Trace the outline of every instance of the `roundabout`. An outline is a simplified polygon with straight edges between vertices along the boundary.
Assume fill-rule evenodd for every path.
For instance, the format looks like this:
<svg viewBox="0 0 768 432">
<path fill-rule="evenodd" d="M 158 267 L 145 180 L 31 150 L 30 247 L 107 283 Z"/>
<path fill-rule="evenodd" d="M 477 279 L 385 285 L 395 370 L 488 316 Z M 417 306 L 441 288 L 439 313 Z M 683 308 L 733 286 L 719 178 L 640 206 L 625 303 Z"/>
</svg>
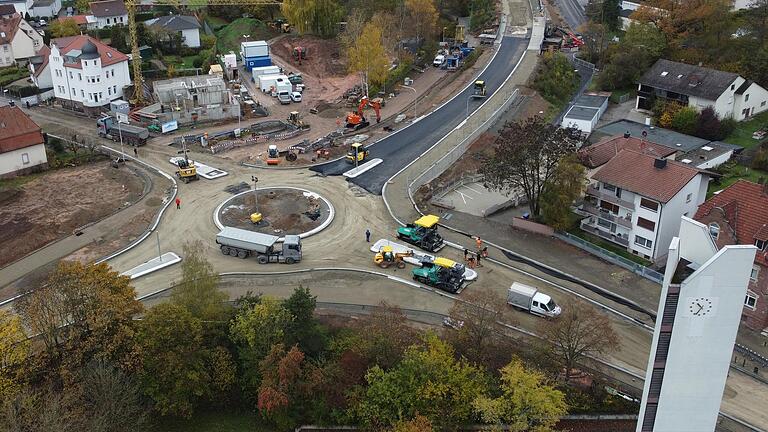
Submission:
<svg viewBox="0 0 768 432">
<path fill-rule="evenodd" d="M 214 211 L 214 222 L 220 230 L 226 227 L 231 227 L 280 237 L 281 242 L 286 235 L 297 235 L 303 239 L 319 232 L 328 227 L 333 220 L 335 212 L 332 204 L 324 197 L 315 192 L 301 188 L 284 186 L 248 190 L 237 194 L 222 202 Z"/>
</svg>

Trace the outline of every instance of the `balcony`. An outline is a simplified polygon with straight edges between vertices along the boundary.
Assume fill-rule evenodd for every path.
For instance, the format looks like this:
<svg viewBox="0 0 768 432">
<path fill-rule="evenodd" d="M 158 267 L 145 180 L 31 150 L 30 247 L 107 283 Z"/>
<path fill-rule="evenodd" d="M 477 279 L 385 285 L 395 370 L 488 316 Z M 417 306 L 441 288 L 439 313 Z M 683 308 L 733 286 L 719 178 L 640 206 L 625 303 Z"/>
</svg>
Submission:
<svg viewBox="0 0 768 432">
<path fill-rule="evenodd" d="M 602 238 L 620 245 L 625 247 L 628 246 L 629 240 L 623 237 L 619 237 L 614 234 L 602 230 L 597 227 L 590 225 L 586 223 L 582 222 L 581 229 L 585 231 L 598 236 Z"/>
<path fill-rule="evenodd" d="M 616 197 L 614 193 L 607 191 L 600 190 L 596 185 L 589 185 L 586 190 L 586 194 L 618 205 L 625 208 L 635 211 L 635 206 L 634 202 L 630 202 Z"/>
<path fill-rule="evenodd" d="M 593 204 L 586 202 L 582 206 L 582 211 L 591 215 L 597 216 L 601 218 L 618 224 L 626 228 L 631 229 L 632 225 L 631 217 L 620 217 L 601 209 Z"/>
</svg>

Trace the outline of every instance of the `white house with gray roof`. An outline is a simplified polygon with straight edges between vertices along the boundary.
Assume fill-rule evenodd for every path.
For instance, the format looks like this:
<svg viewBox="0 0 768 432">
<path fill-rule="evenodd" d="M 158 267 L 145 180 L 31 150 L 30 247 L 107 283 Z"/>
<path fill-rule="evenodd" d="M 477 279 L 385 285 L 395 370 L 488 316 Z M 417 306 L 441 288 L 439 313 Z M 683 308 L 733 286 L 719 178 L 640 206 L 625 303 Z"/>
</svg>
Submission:
<svg viewBox="0 0 768 432">
<path fill-rule="evenodd" d="M 738 121 L 742 121 L 768 109 L 768 91 L 755 83 L 747 80 L 735 73 L 727 72 L 660 59 L 643 76 L 639 81 L 636 104 L 636 108 L 642 110 L 651 110 L 656 100 L 667 100 L 695 108 L 699 111 L 711 106 L 720 118 L 732 118 Z"/>
<path fill-rule="evenodd" d="M 176 32 L 181 33 L 182 39 L 182 44 L 190 48 L 200 48 L 200 38 L 199 34 L 200 24 L 195 16 L 170 15 L 149 20 L 144 23 L 153 30 L 161 29 L 170 33 Z"/>
</svg>

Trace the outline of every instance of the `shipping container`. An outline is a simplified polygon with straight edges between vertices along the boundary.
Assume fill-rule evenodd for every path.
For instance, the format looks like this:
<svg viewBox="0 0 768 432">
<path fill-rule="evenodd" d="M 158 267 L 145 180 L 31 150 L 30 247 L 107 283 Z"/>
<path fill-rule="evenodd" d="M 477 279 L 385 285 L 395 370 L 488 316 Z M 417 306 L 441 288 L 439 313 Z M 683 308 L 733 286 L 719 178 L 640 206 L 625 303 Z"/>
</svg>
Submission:
<svg viewBox="0 0 768 432">
<path fill-rule="evenodd" d="M 268 57 L 270 52 L 267 42 L 262 40 L 263 41 L 249 41 L 241 43 L 241 54 L 243 58 L 260 57 Z"/>
</svg>

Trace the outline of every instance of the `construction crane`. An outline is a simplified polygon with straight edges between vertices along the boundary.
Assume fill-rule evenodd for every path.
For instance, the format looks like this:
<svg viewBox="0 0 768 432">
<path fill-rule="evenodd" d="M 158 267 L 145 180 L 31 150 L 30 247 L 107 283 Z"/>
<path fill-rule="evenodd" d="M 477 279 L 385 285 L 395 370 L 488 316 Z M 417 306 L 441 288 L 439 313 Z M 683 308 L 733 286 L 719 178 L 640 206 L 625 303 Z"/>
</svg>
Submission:
<svg viewBox="0 0 768 432">
<path fill-rule="evenodd" d="M 275 0 L 125 0 L 125 4 L 128 14 L 128 24 L 131 41 L 132 65 L 134 76 L 134 97 L 133 101 L 137 104 L 141 104 L 144 102 L 143 81 L 141 70 L 140 54 L 138 42 L 137 26 L 135 18 L 136 8 L 140 6 L 172 6 L 176 7 L 185 6 L 223 6 L 246 5 L 281 5 L 283 1 Z"/>
</svg>

